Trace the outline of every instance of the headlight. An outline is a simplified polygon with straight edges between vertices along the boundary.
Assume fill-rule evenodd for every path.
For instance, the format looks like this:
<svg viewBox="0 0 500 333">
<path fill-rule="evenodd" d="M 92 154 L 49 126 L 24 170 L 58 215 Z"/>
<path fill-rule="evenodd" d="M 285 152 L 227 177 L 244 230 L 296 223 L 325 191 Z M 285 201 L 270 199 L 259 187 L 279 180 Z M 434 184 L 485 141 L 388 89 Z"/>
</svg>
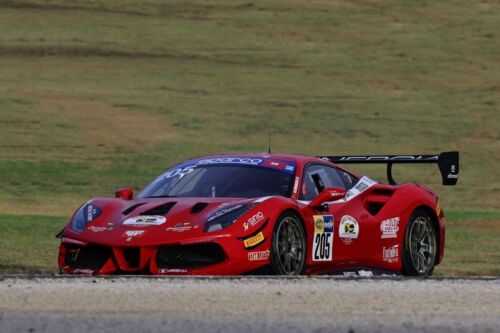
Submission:
<svg viewBox="0 0 500 333">
<path fill-rule="evenodd" d="M 74 216 L 71 222 L 71 229 L 76 232 L 82 232 L 87 225 L 94 220 L 101 214 L 102 210 L 97 206 L 90 203 L 87 203 L 80 208 Z"/>
<path fill-rule="evenodd" d="M 210 216 L 208 218 L 205 224 L 204 229 L 205 232 L 212 232 L 224 229 L 231 225 L 235 222 L 256 205 L 254 204 L 250 204 L 246 205 L 240 204 L 238 205 L 230 206 L 220 209 Z"/>
</svg>

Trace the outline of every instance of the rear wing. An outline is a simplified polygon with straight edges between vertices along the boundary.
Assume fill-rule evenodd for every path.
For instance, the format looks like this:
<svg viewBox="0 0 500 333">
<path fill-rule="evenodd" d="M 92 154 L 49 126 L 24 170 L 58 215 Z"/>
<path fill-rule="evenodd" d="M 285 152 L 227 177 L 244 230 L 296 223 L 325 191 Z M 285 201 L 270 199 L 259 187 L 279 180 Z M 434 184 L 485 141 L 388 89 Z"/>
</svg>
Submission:
<svg viewBox="0 0 500 333">
<path fill-rule="evenodd" d="M 392 175 L 392 164 L 416 164 L 429 163 L 438 164 L 441 173 L 443 185 L 454 185 L 458 182 L 459 168 L 459 152 L 454 151 L 452 152 L 443 152 L 438 155 L 377 155 L 355 156 L 319 156 L 319 158 L 330 161 L 337 164 L 387 164 L 387 174 L 388 182 L 392 185 L 396 184 Z"/>
</svg>

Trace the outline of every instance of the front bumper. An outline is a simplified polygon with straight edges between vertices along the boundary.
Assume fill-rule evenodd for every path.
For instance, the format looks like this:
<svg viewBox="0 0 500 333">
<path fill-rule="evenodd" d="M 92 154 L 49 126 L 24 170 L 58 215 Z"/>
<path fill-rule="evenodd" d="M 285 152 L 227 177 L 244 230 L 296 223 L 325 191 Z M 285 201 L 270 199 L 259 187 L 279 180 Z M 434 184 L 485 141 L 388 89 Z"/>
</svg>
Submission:
<svg viewBox="0 0 500 333">
<path fill-rule="evenodd" d="M 265 237 L 263 242 L 252 248 L 246 248 L 244 240 L 232 237 L 228 234 L 223 237 L 208 239 L 191 240 L 173 244 L 134 246 L 121 247 L 90 243 L 64 237 L 61 242 L 58 261 L 61 272 L 71 274 L 89 274 L 98 275 L 121 274 L 185 275 L 237 275 L 252 271 L 269 264 L 269 256 L 256 256 L 255 253 L 269 253 L 271 241 L 269 237 Z"/>
</svg>

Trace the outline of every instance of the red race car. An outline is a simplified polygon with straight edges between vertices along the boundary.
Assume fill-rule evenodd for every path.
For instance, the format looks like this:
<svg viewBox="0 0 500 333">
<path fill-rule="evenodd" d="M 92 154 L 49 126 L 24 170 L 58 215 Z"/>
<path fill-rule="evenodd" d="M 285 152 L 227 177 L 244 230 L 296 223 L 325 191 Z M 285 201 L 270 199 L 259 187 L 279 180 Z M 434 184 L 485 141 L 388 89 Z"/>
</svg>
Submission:
<svg viewBox="0 0 500 333">
<path fill-rule="evenodd" d="M 269 154 L 221 155 L 199 158 L 182 163 L 165 172 L 148 185 L 134 199 L 132 189 L 119 189 L 115 198 L 95 198 L 82 205 L 58 236 L 61 240 L 58 262 L 61 272 L 77 274 L 131 274 L 200 275 L 273 274 L 283 275 L 320 274 L 370 275 L 386 273 L 428 277 L 443 258 L 445 229 L 444 213 L 435 194 L 424 186 L 411 183 L 396 185 L 392 176 L 392 165 L 396 163 L 437 163 L 445 185 L 455 185 L 458 179 L 459 167 L 459 152 L 446 152 L 438 155 L 339 156 L 313 157 L 285 154 Z M 365 176 L 361 177 L 337 165 L 345 163 L 386 163 L 389 185 L 379 183 Z"/>
</svg>

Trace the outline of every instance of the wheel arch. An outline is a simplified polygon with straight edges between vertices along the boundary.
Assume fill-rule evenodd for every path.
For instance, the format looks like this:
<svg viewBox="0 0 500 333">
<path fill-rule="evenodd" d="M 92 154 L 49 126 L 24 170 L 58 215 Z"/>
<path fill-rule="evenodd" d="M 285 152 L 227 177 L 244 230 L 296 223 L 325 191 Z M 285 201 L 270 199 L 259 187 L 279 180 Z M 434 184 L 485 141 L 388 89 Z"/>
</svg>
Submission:
<svg viewBox="0 0 500 333">
<path fill-rule="evenodd" d="M 306 240 L 307 240 L 308 235 L 306 226 L 305 225 L 304 219 L 299 211 L 299 210 L 289 207 L 288 207 L 279 214 L 279 216 L 284 215 L 282 214 L 290 213 L 296 216 L 299 220 L 302 226 Z"/>
<path fill-rule="evenodd" d="M 414 208 L 412 212 L 412 213 L 417 210 L 420 209 L 427 213 L 431 219 L 432 225 L 434 229 L 436 236 L 436 240 L 437 244 L 436 248 L 439 249 L 441 248 L 441 239 L 440 228 L 438 218 L 434 209 L 429 206 L 424 204 L 425 205 L 420 205 Z M 439 262 L 440 260 L 439 252 L 437 256 L 436 254 L 435 262 L 436 266 Z"/>
</svg>

